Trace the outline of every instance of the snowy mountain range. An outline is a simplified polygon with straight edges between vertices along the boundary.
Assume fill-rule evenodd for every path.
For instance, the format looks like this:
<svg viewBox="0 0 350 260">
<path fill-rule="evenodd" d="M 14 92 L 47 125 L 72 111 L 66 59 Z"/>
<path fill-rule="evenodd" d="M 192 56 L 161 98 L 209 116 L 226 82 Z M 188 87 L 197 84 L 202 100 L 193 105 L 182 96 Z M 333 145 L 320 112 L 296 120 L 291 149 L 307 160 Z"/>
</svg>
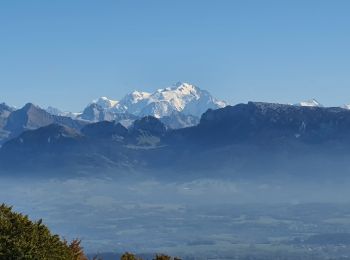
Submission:
<svg viewBox="0 0 350 260">
<path fill-rule="evenodd" d="M 134 122 L 141 119 L 146 116 L 152 116 L 159 119 L 168 129 L 177 129 L 194 126 L 200 123 L 201 115 L 210 109 L 219 109 L 227 106 L 226 102 L 216 99 L 207 91 L 203 90 L 192 84 L 179 82 L 170 87 L 156 90 L 152 93 L 137 91 L 128 94 L 119 101 L 104 97 L 99 98 L 88 104 L 83 111 L 78 113 L 68 112 L 64 112 L 58 109 L 51 107 L 43 109 L 33 104 L 29 103 L 22 108 L 17 108 L 11 107 L 5 104 L 0 104 L 0 144 L 18 135 L 24 131 L 36 129 L 53 123 L 62 124 L 80 131 L 81 127 L 87 124 L 104 121 L 108 121 L 122 124 L 126 128 L 132 127 Z M 314 99 L 295 103 L 293 107 L 314 107 L 323 108 L 324 106 Z M 345 105 L 340 108 L 350 110 L 350 105 Z"/>
<path fill-rule="evenodd" d="M 100 121 L 101 113 L 111 116 L 126 113 L 139 117 L 147 116 L 151 115 L 157 118 L 167 117 L 178 113 L 194 116 L 199 118 L 206 110 L 221 108 L 227 106 L 226 102 L 215 99 L 210 93 L 195 86 L 187 83 L 178 83 L 173 86 L 162 89 L 159 89 L 152 93 L 136 91 L 126 95 L 124 98 L 119 101 L 111 100 L 106 97 L 102 97 L 89 104 L 87 108 L 91 108 L 95 107 L 99 112 L 97 117 L 88 116 L 83 112 L 80 118 L 92 121 Z"/>
<path fill-rule="evenodd" d="M 135 119 L 147 116 L 152 116 L 159 118 L 171 128 L 180 128 L 192 126 L 198 123 L 201 115 L 209 109 L 215 109 L 225 107 L 228 103 L 216 99 L 207 91 L 203 90 L 198 87 L 188 83 L 180 83 L 180 82 L 170 87 L 159 89 L 152 93 L 138 91 L 134 91 L 128 94 L 119 101 L 113 100 L 106 97 L 101 97 L 93 101 L 84 109 L 82 113 L 77 116 L 78 119 L 87 120 L 92 122 L 107 121 L 116 121 L 121 122 L 126 126 L 130 125 Z"/>
<path fill-rule="evenodd" d="M 105 121 L 116 121 L 121 122 L 126 126 L 130 125 L 135 119 L 147 116 L 153 116 L 160 119 L 165 123 L 175 128 L 179 128 L 191 126 L 198 123 L 201 115 L 209 109 L 215 109 L 222 108 L 228 105 L 225 101 L 218 100 L 212 96 L 209 92 L 189 83 L 178 82 L 172 86 L 156 90 L 152 93 L 140 91 L 134 91 L 126 95 L 119 101 L 105 97 L 98 98 L 89 103 L 82 112 L 77 113 L 67 112 L 63 112 L 58 109 L 49 106 L 46 111 L 53 115 L 70 117 L 94 122 Z M 295 106 L 308 107 L 323 107 L 323 105 L 315 99 L 310 99 L 294 104 Z M 343 105 L 342 108 L 346 109 L 350 109 L 350 105 Z"/>
<path fill-rule="evenodd" d="M 178 83 L 171 87 L 159 89 L 153 93 L 135 91 L 127 95 L 119 101 L 117 101 L 104 97 L 99 98 L 90 103 L 83 111 L 78 113 L 68 112 L 64 112 L 56 108 L 50 106 L 44 109 L 31 103 L 27 104 L 21 108 L 14 108 L 4 104 L 0 104 L 0 144 L 11 138 L 12 138 L 27 130 L 36 129 L 54 123 L 63 123 L 63 125 L 74 128 L 79 131 L 81 126 L 92 122 L 113 121 L 120 123 L 125 127 L 130 127 L 136 119 L 140 119 L 145 116 L 152 116 L 160 119 L 163 124 L 168 128 L 174 129 L 188 127 L 198 124 L 200 119 L 201 114 L 210 109 L 216 109 L 226 106 L 226 103 L 218 100 L 211 96 L 208 92 L 188 83 Z"/>
<path fill-rule="evenodd" d="M 110 170 L 116 173 L 126 170 L 156 172 L 163 176 L 166 172 L 175 173 L 182 172 L 207 172 L 216 176 L 219 172 L 247 176 L 261 176 L 261 174 L 289 174 L 303 177 L 307 174 L 326 174 L 343 173 L 348 177 L 350 172 L 348 162 L 350 158 L 350 111 L 339 107 L 316 107 L 257 102 L 250 102 L 213 110 L 207 110 L 201 117 L 200 121 L 196 126 L 179 129 L 170 129 L 159 119 L 152 116 L 148 116 L 136 119 L 128 129 L 118 122 L 103 121 L 94 123 L 60 116 L 53 116 L 30 103 L 18 110 L 11 112 L 4 129 L 10 132 L 10 138 L 0 147 L 0 170 L 36 171 L 53 171 L 64 168 L 69 170 L 95 174 L 99 169 Z"/>
</svg>

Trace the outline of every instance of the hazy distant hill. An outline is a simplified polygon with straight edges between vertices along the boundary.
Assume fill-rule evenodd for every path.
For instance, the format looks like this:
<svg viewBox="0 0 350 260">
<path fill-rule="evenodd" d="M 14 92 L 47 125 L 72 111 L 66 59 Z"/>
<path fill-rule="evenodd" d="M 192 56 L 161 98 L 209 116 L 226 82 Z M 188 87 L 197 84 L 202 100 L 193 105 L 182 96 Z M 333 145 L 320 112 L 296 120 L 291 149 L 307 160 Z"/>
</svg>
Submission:
<svg viewBox="0 0 350 260">
<path fill-rule="evenodd" d="M 23 132 L 29 130 L 33 130 L 45 126 L 52 124 L 59 124 L 78 130 L 88 123 L 80 120 L 75 120 L 69 117 L 52 115 L 39 107 L 31 103 L 29 103 L 20 109 L 16 110 L 12 110 L 7 116 L 6 121 L 2 128 L 9 133 L 9 137 L 15 137 Z"/>
</svg>

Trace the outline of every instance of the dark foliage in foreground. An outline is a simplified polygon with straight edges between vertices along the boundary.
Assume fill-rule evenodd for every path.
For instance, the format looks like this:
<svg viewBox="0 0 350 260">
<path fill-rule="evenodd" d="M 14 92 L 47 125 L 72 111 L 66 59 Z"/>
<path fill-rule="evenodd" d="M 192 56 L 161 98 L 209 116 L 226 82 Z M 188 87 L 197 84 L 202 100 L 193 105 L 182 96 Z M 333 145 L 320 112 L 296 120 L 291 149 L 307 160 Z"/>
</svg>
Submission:
<svg viewBox="0 0 350 260">
<path fill-rule="evenodd" d="M 0 260 L 88 260 L 83 251 L 80 240 L 73 240 L 69 245 L 66 240 L 62 240 L 58 235 L 52 234 L 48 228 L 42 222 L 42 220 L 32 221 L 25 215 L 13 212 L 11 207 L 1 203 L 0 208 Z M 142 260 L 142 259 L 131 253 L 126 252 L 121 256 L 121 260 Z M 155 255 L 155 260 L 180 260 L 163 254 Z M 92 260 L 103 260 L 96 256 Z"/>
<path fill-rule="evenodd" d="M 28 216 L 13 212 L 11 207 L 2 204 L 0 207 L 0 259 L 13 260 L 83 260 L 87 259 L 84 255 L 79 240 L 75 240 L 69 245 L 67 241 L 60 239 L 59 235 L 52 234 L 46 226 L 42 224 L 42 220 L 34 222 L 29 220 Z"/>
</svg>

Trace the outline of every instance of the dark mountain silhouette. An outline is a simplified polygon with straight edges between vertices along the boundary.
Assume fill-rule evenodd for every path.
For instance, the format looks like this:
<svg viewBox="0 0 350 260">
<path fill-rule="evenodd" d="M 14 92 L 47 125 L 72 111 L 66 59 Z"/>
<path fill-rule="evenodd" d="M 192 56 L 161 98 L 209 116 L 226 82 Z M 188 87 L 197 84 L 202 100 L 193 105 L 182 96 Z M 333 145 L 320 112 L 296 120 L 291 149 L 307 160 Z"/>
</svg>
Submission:
<svg viewBox="0 0 350 260">
<path fill-rule="evenodd" d="M 131 128 L 131 132 L 132 134 L 137 136 L 143 134 L 149 135 L 160 136 L 164 135 L 166 132 L 166 128 L 164 124 L 158 119 L 152 116 L 146 116 L 146 117 L 136 120 Z"/>
<path fill-rule="evenodd" d="M 59 124 L 78 130 L 88 123 L 79 120 L 75 120 L 69 117 L 60 116 L 56 116 L 49 113 L 37 106 L 31 103 L 27 103 L 23 108 L 13 111 L 8 117 L 4 129 L 10 133 L 10 137 L 15 137 L 27 130 L 31 130 L 35 129 L 52 124 Z"/>
<path fill-rule="evenodd" d="M 15 147 L 19 150 L 23 149 L 28 150 L 39 152 L 44 151 L 47 149 L 57 149 L 58 147 L 63 148 L 67 145 L 73 144 L 83 140 L 83 136 L 76 130 L 62 125 L 54 124 L 47 125 L 49 126 L 39 128 L 35 130 L 23 132 L 19 137 L 11 140 L 4 144 L 4 147 L 10 146 Z"/>
<path fill-rule="evenodd" d="M 81 132 L 66 136 L 70 140 L 68 152 L 63 153 L 64 142 L 47 142 L 48 136 L 43 133 L 52 130 L 51 126 L 27 132 L 6 143 L 0 151 L 0 161 L 8 169 L 21 167 L 29 157 L 37 166 L 46 160 L 60 160 L 64 155 L 64 165 L 69 169 L 70 165 L 85 167 L 89 166 L 105 168 L 149 170 L 153 172 L 178 172 L 190 172 L 218 174 L 222 172 L 226 174 L 247 176 L 252 175 L 283 174 L 310 175 L 316 173 L 320 175 L 336 171 L 346 175 L 349 170 L 347 163 L 350 158 L 350 111 L 341 108 L 304 107 L 298 106 L 251 102 L 209 111 L 202 115 L 200 122 L 197 126 L 180 129 L 168 129 L 159 119 L 149 116 L 135 121 L 129 129 L 115 122 L 99 122 L 85 126 Z M 49 151 L 36 144 L 46 143 L 44 147 L 50 147 Z"/>
<path fill-rule="evenodd" d="M 86 126 L 81 130 L 82 134 L 83 134 L 88 137 L 94 139 L 111 139 L 121 137 L 121 138 L 125 138 L 128 134 L 128 130 L 122 125 L 121 124 L 114 121 L 100 121 L 102 122 L 93 123 Z"/>
<path fill-rule="evenodd" d="M 287 141 L 309 144 L 321 144 L 336 140 L 348 140 L 350 136 L 350 110 L 339 108 L 306 107 L 278 104 L 249 102 L 248 104 L 241 104 L 234 106 L 228 106 L 224 108 L 216 110 L 209 110 L 202 115 L 199 125 L 194 127 L 172 132 L 176 136 L 180 136 L 188 141 L 200 143 L 204 145 L 223 145 L 243 143 L 262 144 L 269 144 L 273 143 L 280 144 Z"/>
</svg>

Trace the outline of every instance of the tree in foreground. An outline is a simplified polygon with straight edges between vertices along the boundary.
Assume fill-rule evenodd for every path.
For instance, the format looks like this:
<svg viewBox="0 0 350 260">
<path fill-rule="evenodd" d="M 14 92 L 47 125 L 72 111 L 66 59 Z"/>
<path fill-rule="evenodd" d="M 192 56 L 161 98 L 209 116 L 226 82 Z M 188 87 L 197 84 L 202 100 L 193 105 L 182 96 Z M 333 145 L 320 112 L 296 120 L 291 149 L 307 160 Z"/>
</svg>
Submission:
<svg viewBox="0 0 350 260">
<path fill-rule="evenodd" d="M 167 255 L 163 254 L 157 254 L 154 260 L 171 260 L 171 257 Z"/>
<path fill-rule="evenodd" d="M 121 256 L 120 260 L 141 260 L 143 259 L 139 258 L 135 255 L 131 253 L 127 252 L 125 253 Z"/>
<path fill-rule="evenodd" d="M 121 256 L 120 260 L 142 260 L 144 259 L 140 258 L 133 254 L 128 252 L 126 252 Z M 156 254 L 155 258 L 152 260 L 182 260 L 179 258 L 173 258 L 170 256 L 163 254 Z"/>
<path fill-rule="evenodd" d="M 32 221 L 25 215 L 13 212 L 11 207 L 2 204 L 0 207 L 0 259 L 13 260 L 84 260 L 88 259 L 84 255 L 79 240 L 75 240 L 69 245 L 66 240 L 61 240 L 59 236 L 51 233 L 47 227 L 43 225 L 41 220 L 34 222 Z"/>
</svg>

